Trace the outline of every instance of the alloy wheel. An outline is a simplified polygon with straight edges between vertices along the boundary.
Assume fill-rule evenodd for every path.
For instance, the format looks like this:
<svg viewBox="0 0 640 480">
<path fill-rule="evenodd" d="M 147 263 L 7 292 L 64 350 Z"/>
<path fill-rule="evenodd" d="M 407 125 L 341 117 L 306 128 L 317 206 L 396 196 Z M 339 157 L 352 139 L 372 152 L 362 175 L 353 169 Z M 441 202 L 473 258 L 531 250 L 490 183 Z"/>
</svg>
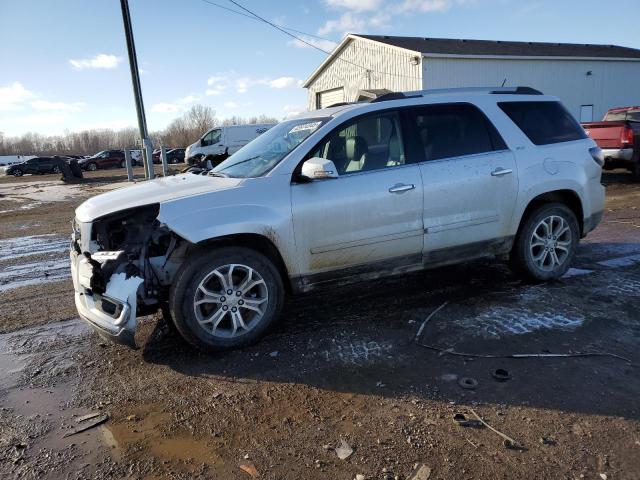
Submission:
<svg viewBox="0 0 640 480">
<path fill-rule="evenodd" d="M 269 299 L 269 293 L 266 283 L 260 274 L 253 268 L 240 264 L 231 264 L 218 267 L 205 276 L 196 289 L 193 301 L 194 310 L 198 324 L 211 336 L 226 338 L 233 338 L 243 335 L 257 326 L 264 316 Z"/>
<path fill-rule="evenodd" d="M 532 260 L 538 268 L 544 271 L 549 271 L 553 270 L 564 263 L 570 255 L 572 246 L 572 234 L 571 229 L 568 223 L 563 217 L 555 215 L 551 215 L 541 220 L 536 226 L 531 236 L 529 246 Z"/>
</svg>

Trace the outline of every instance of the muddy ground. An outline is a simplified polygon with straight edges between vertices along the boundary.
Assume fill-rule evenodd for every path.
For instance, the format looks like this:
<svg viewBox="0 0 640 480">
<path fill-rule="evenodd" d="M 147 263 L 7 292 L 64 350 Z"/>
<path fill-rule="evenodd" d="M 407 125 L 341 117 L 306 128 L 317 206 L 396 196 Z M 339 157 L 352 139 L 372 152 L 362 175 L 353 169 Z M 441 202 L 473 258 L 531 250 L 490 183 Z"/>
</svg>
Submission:
<svg viewBox="0 0 640 480">
<path fill-rule="evenodd" d="M 65 259 L 73 209 L 89 196 L 118 186 L 121 170 L 92 173 L 93 183 L 60 188 L 55 176 L 0 179 L 0 461 L 0 478 L 64 478 L 367 479 L 404 478 L 459 479 L 535 478 L 564 479 L 639 479 L 640 469 L 640 184 L 631 184 L 626 174 L 606 173 L 607 211 L 602 225 L 583 242 L 573 270 L 560 281 L 550 285 L 524 285 L 502 264 L 485 261 L 316 293 L 288 300 L 280 322 L 261 343 L 243 350 L 211 356 L 195 353 L 165 329 L 159 319 L 151 316 L 138 328 L 138 350 L 105 343 L 76 318 Z M 585 353 L 618 355 L 544 358 L 481 358 L 473 355 Z M 73 429 L 104 418 L 77 420 L 90 413 L 109 416 L 101 425 L 71 436 Z M 507 448 L 501 435 L 475 421 L 474 413 L 518 444 Z M 413 339 L 424 320 L 445 302 L 449 302 L 426 323 L 418 345 Z M 500 382 L 491 376 L 497 368 L 506 369 L 512 378 Z M 473 421 L 462 427 L 452 420 L 456 412 Z M 343 440 L 353 453 L 343 460 L 338 457 Z M 473 389 L 463 388 L 467 377 L 478 383 Z"/>
</svg>

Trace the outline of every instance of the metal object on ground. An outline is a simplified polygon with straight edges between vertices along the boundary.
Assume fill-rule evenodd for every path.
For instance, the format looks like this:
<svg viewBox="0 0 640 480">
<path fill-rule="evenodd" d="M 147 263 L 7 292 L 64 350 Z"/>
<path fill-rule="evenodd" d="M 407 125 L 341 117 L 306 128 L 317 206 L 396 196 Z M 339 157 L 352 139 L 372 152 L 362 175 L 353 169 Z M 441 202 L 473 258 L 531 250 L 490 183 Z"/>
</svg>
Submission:
<svg viewBox="0 0 640 480">
<path fill-rule="evenodd" d="M 475 379 L 471 377 L 461 377 L 458 381 L 459 386 L 465 389 L 476 389 L 478 385 L 478 381 Z"/>
<path fill-rule="evenodd" d="M 163 176 L 166 177 L 168 176 L 168 165 L 166 147 L 162 145 L 160 156 L 162 164 L 162 168 Z"/>
<path fill-rule="evenodd" d="M 130 150 L 126 149 L 124 150 L 125 160 L 125 164 L 127 172 L 128 181 L 133 181 L 134 177 L 133 178 L 132 161 Z"/>
</svg>

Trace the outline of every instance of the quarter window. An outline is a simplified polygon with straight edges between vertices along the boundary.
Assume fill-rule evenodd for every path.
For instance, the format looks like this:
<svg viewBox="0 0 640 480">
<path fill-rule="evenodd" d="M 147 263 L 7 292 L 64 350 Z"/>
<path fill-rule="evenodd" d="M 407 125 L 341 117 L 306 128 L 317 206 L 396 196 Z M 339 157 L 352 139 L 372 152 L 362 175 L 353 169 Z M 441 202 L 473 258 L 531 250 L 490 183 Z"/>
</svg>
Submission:
<svg viewBox="0 0 640 480">
<path fill-rule="evenodd" d="M 530 102 L 502 102 L 497 104 L 534 144 L 539 145 L 551 144 L 576 140 L 587 138 L 583 129 L 571 114 L 558 102 L 550 101 Z"/>
<path fill-rule="evenodd" d="M 471 104 L 442 104 L 440 105 L 429 105 L 417 108 L 409 112 L 409 118 L 416 134 L 418 145 L 422 148 L 425 160 L 432 160 L 484 153 L 496 150 L 502 150 L 506 148 L 503 140 L 481 111 Z"/>
<path fill-rule="evenodd" d="M 309 153 L 307 158 L 316 157 L 326 158 L 333 161 L 339 174 L 344 175 L 360 172 L 378 170 L 405 164 L 405 157 L 398 114 L 394 112 L 385 112 L 359 118 L 341 126 L 336 129 Z"/>
</svg>

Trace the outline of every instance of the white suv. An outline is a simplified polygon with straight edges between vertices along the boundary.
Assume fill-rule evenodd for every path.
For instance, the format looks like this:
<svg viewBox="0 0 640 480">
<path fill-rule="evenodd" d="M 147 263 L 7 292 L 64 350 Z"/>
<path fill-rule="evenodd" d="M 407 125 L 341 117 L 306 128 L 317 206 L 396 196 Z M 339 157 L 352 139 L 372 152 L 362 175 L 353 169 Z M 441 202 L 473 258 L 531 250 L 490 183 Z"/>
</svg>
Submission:
<svg viewBox="0 0 640 480">
<path fill-rule="evenodd" d="M 91 198 L 77 209 L 71 251 L 75 299 L 79 314 L 102 334 L 131 345 L 138 317 L 160 310 L 188 342 L 203 350 L 245 346 L 262 335 L 278 316 L 286 293 L 306 292 L 329 283 L 364 280 L 487 257 L 509 257 L 513 267 L 529 280 L 544 281 L 563 276 L 573 259 L 580 240 L 601 221 L 605 192 L 601 183 L 602 152 L 558 100 L 527 88 L 461 89 L 390 94 L 368 103 L 346 104 L 311 112 L 276 125 L 205 175 L 185 174 L 146 182 Z"/>
</svg>

